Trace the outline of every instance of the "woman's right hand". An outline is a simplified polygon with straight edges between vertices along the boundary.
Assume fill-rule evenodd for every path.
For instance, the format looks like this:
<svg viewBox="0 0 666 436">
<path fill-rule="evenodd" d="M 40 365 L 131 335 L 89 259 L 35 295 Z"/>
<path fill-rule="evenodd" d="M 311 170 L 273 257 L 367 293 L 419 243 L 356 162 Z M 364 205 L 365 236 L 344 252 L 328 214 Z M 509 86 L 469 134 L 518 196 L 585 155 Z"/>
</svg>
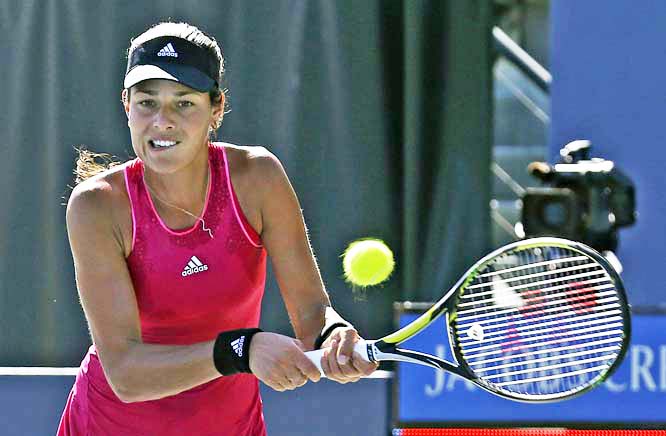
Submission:
<svg viewBox="0 0 666 436">
<path fill-rule="evenodd" d="M 260 332 L 254 335 L 250 344 L 249 363 L 252 373 L 260 380 L 277 391 L 292 390 L 305 384 L 308 380 L 318 382 L 321 376 L 319 371 L 313 363 L 304 354 L 305 348 L 300 340 L 274 333 Z"/>
</svg>

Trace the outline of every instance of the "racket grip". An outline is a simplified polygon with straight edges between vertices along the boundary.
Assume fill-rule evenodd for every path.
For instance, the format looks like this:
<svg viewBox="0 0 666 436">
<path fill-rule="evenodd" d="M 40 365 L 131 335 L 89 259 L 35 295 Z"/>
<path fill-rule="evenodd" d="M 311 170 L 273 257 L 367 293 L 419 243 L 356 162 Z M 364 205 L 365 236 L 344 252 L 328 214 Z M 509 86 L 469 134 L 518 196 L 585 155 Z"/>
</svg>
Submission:
<svg viewBox="0 0 666 436">
<path fill-rule="evenodd" d="M 316 350 L 305 352 L 306 357 L 312 361 L 318 369 L 323 377 L 325 377 L 325 375 L 321 365 L 321 360 L 325 351 L 329 349 L 320 349 Z M 359 340 L 354 347 L 354 352 L 358 353 L 363 359 L 369 362 L 372 360 L 368 357 L 367 345 L 367 341 Z"/>
</svg>

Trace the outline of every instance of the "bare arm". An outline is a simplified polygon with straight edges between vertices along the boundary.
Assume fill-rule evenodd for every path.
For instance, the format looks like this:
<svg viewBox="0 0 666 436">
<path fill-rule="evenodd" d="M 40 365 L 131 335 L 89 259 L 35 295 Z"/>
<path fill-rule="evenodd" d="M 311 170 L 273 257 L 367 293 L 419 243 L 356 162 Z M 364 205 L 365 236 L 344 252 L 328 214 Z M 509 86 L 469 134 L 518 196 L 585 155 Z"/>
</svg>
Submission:
<svg viewBox="0 0 666 436">
<path fill-rule="evenodd" d="M 262 203 L 261 211 L 263 229 L 262 240 L 271 258 L 274 272 L 286 307 L 296 335 L 303 343 L 306 349 L 311 349 L 325 322 L 344 321 L 331 307 L 331 303 L 327 294 L 308 239 L 306 228 L 298 199 L 280 162 L 268 152 L 261 162 L 261 174 L 268 179 L 267 186 L 269 190 Z M 332 337 L 335 342 L 327 341 L 324 346 L 332 348 L 332 353 L 326 353 L 324 367 L 328 377 L 341 382 L 354 381 L 376 369 L 376 365 L 357 359 L 352 359 L 353 344 L 360 338 L 355 329 L 349 327 L 342 329 L 336 329 Z M 332 363 L 334 360 L 344 362 L 342 365 Z"/>
<path fill-rule="evenodd" d="M 264 185 L 268 188 L 261 208 L 262 224 L 262 240 L 270 256 L 275 276 L 296 335 L 308 349 L 312 349 L 313 344 L 324 323 L 325 310 L 331 303 L 324 287 L 308 238 L 306 228 L 297 197 L 282 166 L 276 157 L 267 152 L 266 158 L 262 158 L 261 171 L 269 182 Z"/>
<path fill-rule="evenodd" d="M 77 285 L 81 301 L 106 377 L 117 396 L 123 401 L 127 402 L 151 400 L 173 395 L 214 379 L 220 376 L 212 361 L 214 341 L 184 346 L 173 346 L 144 344 L 141 339 L 139 315 L 134 290 L 124 256 L 123 244 L 117 219 L 118 201 L 111 185 L 107 182 L 90 180 L 77 187 L 72 194 L 67 209 L 67 227 L 75 266 Z"/>
</svg>

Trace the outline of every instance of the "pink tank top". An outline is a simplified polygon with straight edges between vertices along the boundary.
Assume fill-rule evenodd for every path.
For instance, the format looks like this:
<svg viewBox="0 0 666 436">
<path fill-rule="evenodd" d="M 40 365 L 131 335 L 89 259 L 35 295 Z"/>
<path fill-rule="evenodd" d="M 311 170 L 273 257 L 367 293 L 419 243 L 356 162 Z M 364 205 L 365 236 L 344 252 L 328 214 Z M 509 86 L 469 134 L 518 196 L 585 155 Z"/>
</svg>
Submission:
<svg viewBox="0 0 666 436">
<path fill-rule="evenodd" d="M 210 179 L 203 218 L 213 237 L 203 229 L 200 221 L 188 229 L 173 230 L 167 227 L 156 212 L 143 180 L 143 164 L 138 158 L 125 164 L 125 180 L 132 207 L 133 229 L 133 246 L 127 262 L 134 286 L 139 309 L 143 341 L 147 343 L 181 345 L 213 340 L 220 331 L 258 326 L 266 272 L 266 253 L 257 234 L 244 217 L 231 184 L 225 150 L 222 144 L 209 144 Z M 264 436 L 265 432 L 258 382 L 254 375 L 244 374 L 222 377 L 179 394 L 158 400 L 125 404 L 117 398 L 106 381 L 94 344 L 84 359 L 61 420 L 58 435 L 159 435 L 164 436 L 189 434 L 203 435 Z"/>
</svg>

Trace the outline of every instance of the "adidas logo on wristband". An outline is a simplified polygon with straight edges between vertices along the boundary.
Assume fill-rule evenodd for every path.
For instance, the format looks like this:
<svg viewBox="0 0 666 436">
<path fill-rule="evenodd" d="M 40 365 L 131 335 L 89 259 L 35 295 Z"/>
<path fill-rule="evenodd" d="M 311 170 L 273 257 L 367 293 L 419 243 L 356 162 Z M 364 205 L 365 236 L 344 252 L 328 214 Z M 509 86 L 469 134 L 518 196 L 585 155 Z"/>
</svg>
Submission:
<svg viewBox="0 0 666 436">
<path fill-rule="evenodd" d="M 245 336 L 241 336 L 241 337 L 235 340 L 230 343 L 234 352 L 240 357 L 244 356 L 243 355 L 243 345 L 245 338 Z"/>
<path fill-rule="evenodd" d="M 223 375 L 231 375 L 239 373 L 251 373 L 249 362 L 251 342 L 255 334 L 262 331 L 258 328 L 249 328 L 245 329 L 239 329 L 222 332 L 216 338 L 213 351 L 213 358 L 216 369 Z M 247 349 L 243 348 L 247 345 Z"/>
</svg>

